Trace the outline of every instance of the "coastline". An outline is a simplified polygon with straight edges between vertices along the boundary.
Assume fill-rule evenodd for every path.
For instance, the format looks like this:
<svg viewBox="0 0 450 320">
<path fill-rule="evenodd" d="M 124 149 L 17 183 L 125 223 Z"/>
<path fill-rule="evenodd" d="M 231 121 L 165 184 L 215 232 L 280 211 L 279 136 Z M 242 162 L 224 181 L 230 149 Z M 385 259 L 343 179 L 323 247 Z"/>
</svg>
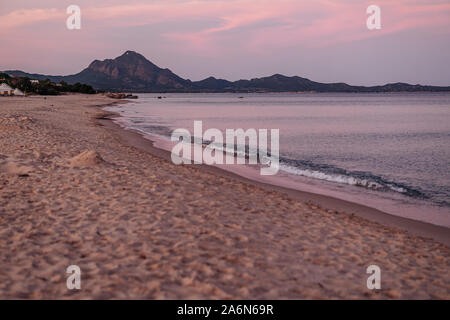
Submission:
<svg viewBox="0 0 450 320">
<path fill-rule="evenodd" d="M 257 183 L 213 167 L 177 166 L 164 159 L 169 154 L 153 147 L 150 141 L 105 119 L 109 113 L 100 109 L 108 105 L 126 101 L 114 101 L 101 96 L 69 95 L 57 97 L 28 97 L 2 100 L 0 111 L 0 287 L 0 298 L 5 299 L 449 299 L 450 277 L 448 270 L 450 251 L 448 246 L 427 237 L 417 236 L 403 229 L 372 221 L 356 214 L 357 210 L 366 211 L 375 217 L 383 215 L 379 212 L 334 199 Z M 66 267 L 77 264 L 82 270 L 82 289 L 74 291 L 66 289 Z M 382 273 L 382 290 L 370 290 L 366 287 L 367 275 L 366 268 L 373 264 L 380 266 Z M 439 233 L 436 228 L 419 223 L 415 227 L 420 228 Z M 395 219 L 399 225 L 406 219 Z"/>
<path fill-rule="evenodd" d="M 219 176 L 232 178 L 240 182 L 252 185 L 268 191 L 281 193 L 299 201 L 310 203 L 318 207 L 328 210 L 342 211 L 346 214 L 353 215 L 384 225 L 384 226 L 398 228 L 410 232 L 415 235 L 432 239 L 450 247 L 450 229 L 445 227 L 407 218 L 396 216 L 371 207 L 330 196 L 288 188 L 259 181 L 255 179 L 250 179 L 233 172 L 218 167 L 202 164 L 192 166 Z M 113 131 L 122 139 L 123 143 L 149 153 L 167 161 L 171 162 L 170 152 L 154 146 L 154 141 L 145 137 L 141 132 L 130 129 L 126 129 L 114 122 L 114 118 L 121 116 L 117 113 L 105 111 L 102 106 L 101 110 L 105 113 L 96 120 L 108 129 Z"/>
</svg>

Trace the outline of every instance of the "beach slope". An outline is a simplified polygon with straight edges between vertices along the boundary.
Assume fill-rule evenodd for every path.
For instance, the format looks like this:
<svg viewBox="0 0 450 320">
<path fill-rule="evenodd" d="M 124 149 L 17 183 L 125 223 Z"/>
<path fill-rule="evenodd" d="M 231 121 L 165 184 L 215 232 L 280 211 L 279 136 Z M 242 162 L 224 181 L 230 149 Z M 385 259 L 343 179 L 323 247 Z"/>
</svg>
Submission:
<svg viewBox="0 0 450 320">
<path fill-rule="evenodd" d="M 344 212 L 338 208 L 325 208 L 298 199 L 286 193 L 266 189 L 194 166 L 176 166 L 162 158 L 125 143 L 123 136 L 98 120 L 106 115 L 99 107 L 112 103 L 111 99 L 98 95 L 70 95 L 53 97 L 0 98 L 0 299 L 110 299 L 264 299 L 361 298 L 450 299 L 450 251 L 446 244 Z M 381 270 L 381 290 L 369 290 L 366 285 L 367 277 L 366 270 L 369 265 L 378 265 Z M 68 290 L 66 267 L 77 264 L 81 270 L 81 290 Z"/>
</svg>

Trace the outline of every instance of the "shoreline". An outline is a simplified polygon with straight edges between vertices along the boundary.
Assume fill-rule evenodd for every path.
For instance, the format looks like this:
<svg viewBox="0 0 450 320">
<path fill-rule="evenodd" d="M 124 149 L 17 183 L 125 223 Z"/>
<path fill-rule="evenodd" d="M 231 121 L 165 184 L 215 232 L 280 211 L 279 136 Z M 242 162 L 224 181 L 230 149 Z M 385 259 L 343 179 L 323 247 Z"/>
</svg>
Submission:
<svg viewBox="0 0 450 320">
<path fill-rule="evenodd" d="M 256 183 L 214 167 L 177 166 L 163 158 L 169 155 L 156 147 L 149 152 L 151 142 L 134 132 L 125 130 L 106 119 L 108 114 L 102 108 L 113 103 L 123 103 L 98 95 L 69 95 L 54 97 L 28 97 L 2 100 L 0 111 L 0 278 L 0 299 L 246 299 L 449 299 L 450 277 L 448 272 L 450 250 L 448 246 L 428 237 L 417 236 L 412 232 L 375 222 L 348 211 L 358 209 L 352 204 L 337 200 Z M 78 265 L 81 271 L 81 290 L 69 290 L 66 285 L 67 266 Z M 381 290 L 367 289 L 367 268 L 375 264 L 382 269 Z M 326 205 L 326 200 L 332 209 L 325 209 L 314 204 Z M 385 216 L 373 210 L 374 217 Z M 373 212 L 368 208 L 359 207 L 361 211 Z M 429 228 L 419 222 L 420 229 Z"/>
<path fill-rule="evenodd" d="M 437 241 L 450 247 L 450 229 L 442 226 L 398 216 L 393 215 L 371 207 L 330 196 L 288 188 L 247 178 L 233 172 L 215 166 L 211 166 L 203 164 L 197 165 L 192 164 L 191 166 L 222 177 L 228 177 L 236 180 L 242 183 L 253 185 L 268 191 L 272 191 L 287 195 L 296 200 L 312 204 L 319 207 L 329 210 L 341 211 L 346 214 L 355 215 L 371 221 L 379 223 L 385 226 L 397 228 L 410 232 L 415 235 L 432 239 Z M 121 117 L 120 115 L 114 112 L 103 110 L 104 106 L 98 108 L 105 113 L 96 120 L 106 128 L 115 132 L 123 141 L 127 145 L 137 148 L 167 161 L 171 162 L 170 152 L 166 150 L 158 148 L 154 146 L 155 141 L 145 137 L 141 132 L 131 129 L 127 129 L 114 122 L 114 118 Z M 132 101 L 123 101 L 124 105 Z"/>
</svg>

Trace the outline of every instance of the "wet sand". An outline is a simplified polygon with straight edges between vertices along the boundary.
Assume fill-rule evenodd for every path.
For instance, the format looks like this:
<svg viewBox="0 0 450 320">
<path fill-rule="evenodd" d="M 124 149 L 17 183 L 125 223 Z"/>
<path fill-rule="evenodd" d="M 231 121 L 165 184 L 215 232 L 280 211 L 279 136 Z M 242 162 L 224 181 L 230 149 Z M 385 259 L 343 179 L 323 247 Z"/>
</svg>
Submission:
<svg viewBox="0 0 450 320">
<path fill-rule="evenodd" d="M 167 160 L 167 153 L 155 148 L 138 134 L 120 129 L 106 118 L 107 113 L 99 108 L 115 101 L 101 96 L 70 95 L 58 97 L 0 98 L 0 298 L 5 299 L 90 299 L 95 298 L 160 299 L 240 299 L 383 298 L 448 299 L 450 294 L 448 229 L 391 216 L 370 208 L 331 198 L 267 185 L 242 178 L 214 167 L 198 166 L 176 166 Z M 82 272 L 81 290 L 67 290 L 65 269 L 70 265 L 78 265 Z M 381 290 L 368 290 L 366 268 L 374 263 L 381 268 Z"/>
</svg>

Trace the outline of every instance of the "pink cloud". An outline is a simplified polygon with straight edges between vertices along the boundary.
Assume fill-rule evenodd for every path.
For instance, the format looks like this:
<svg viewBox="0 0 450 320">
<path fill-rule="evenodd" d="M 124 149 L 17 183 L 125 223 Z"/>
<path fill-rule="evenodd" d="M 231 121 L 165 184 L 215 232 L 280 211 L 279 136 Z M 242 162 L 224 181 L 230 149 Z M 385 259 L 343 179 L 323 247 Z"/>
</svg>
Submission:
<svg viewBox="0 0 450 320">
<path fill-rule="evenodd" d="M 166 33 L 165 36 L 183 43 L 183 46 L 194 49 L 215 51 L 213 45 L 220 41 L 220 37 L 227 31 L 238 30 L 254 23 L 266 20 L 275 20 L 279 22 L 276 26 L 263 27 L 247 35 L 247 48 L 259 49 L 268 45 L 288 46 L 295 42 L 302 42 L 303 45 L 313 47 L 321 47 L 338 43 L 359 40 L 393 33 L 410 29 L 427 28 L 450 28 L 450 3 L 422 3 L 409 0 L 393 2 L 385 0 L 377 1 L 382 10 L 382 29 L 375 32 L 367 30 L 365 24 L 367 17 L 365 10 L 368 5 L 359 1 L 331 1 L 327 0 L 307 1 L 257 1 L 249 0 L 247 1 L 239 1 L 240 6 L 236 7 L 237 1 L 227 3 L 217 11 L 210 10 L 209 13 L 222 21 L 220 26 L 205 29 L 198 32 L 184 32 Z M 313 12 L 308 16 L 304 13 Z"/>
<path fill-rule="evenodd" d="M 374 32 L 365 28 L 366 15 L 365 9 L 370 4 L 356 0 L 222 0 L 211 1 L 191 0 L 159 0 L 148 3 L 141 2 L 115 5 L 84 3 L 80 0 L 83 20 L 92 27 L 112 27 L 117 28 L 156 24 L 162 22 L 171 23 L 171 31 L 160 31 L 159 35 L 169 43 L 185 50 L 213 54 L 234 49 L 229 46 L 230 41 L 240 44 L 239 50 L 259 51 L 292 46 L 292 44 L 299 44 L 306 47 L 324 47 L 335 44 L 381 36 L 405 30 L 420 28 L 450 28 L 450 3 L 437 1 L 391 0 L 376 0 L 382 11 L 382 29 Z M 45 22 L 60 22 L 62 26 L 67 16 L 64 8 L 41 9 L 19 9 L 0 16 L 0 32 L 20 32 L 19 28 L 23 26 L 33 26 Z M 206 24 L 198 30 L 184 30 L 183 25 L 184 21 L 208 19 L 217 25 Z M 96 29 L 89 31 L 95 35 Z M 28 28 L 30 34 L 34 31 Z"/>
<path fill-rule="evenodd" d="M 66 17 L 64 10 L 59 10 L 55 8 L 50 8 L 48 9 L 39 9 L 17 10 L 4 15 L 0 16 L 0 30 L 9 30 L 26 25 L 30 25 L 42 22 L 58 20 L 59 19 L 63 21 Z"/>
</svg>

